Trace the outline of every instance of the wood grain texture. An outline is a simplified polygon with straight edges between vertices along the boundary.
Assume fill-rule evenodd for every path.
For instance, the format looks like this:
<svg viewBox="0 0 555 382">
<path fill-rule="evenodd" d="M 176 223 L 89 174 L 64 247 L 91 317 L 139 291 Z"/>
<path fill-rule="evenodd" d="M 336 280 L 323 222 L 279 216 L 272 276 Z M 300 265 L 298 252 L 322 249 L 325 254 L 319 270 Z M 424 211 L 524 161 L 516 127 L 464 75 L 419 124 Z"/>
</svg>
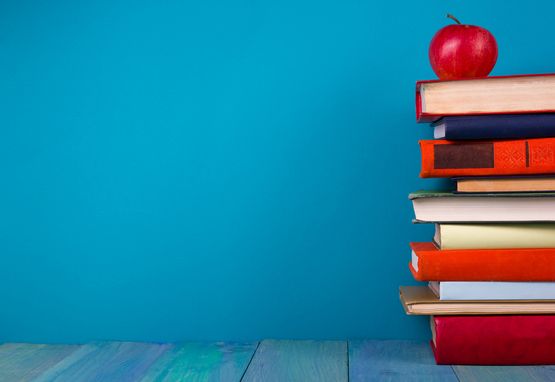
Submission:
<svg viewBox="0 0 555 382">
<path fill-rule="evenodd" d="M 62 360 L 52 367 L 33 380 L 33 382 L 48 382 L 56 379 L 56 378 L 61 371 L 66 369 L 70 366 L 97 349 L 97 346 L 88 344 L 90 345 L 81 345 L 77 350 L 70 354 Z"/>
<path fill-rule="evenodd" d="M 343 341 L 288 341 L 266 340 L 261 342 L 243 378 L 243 382 L 253 382 L 257 381 L 270 382 L 276 381 L 301 382 L 308 382 L 313 381 L 324 382 L 328 381 L 333 382 L 348 381 L 347 343 Z"/>
<path fill-rule="evenodd" d="M 207 382 L 211 381 L 234 382 L 239 382 L 256 350 L 257 343 L 187 343 L 179 344 L 161 356 L 149 370 L 142 380 L 144 382 L 178 382 L 182 381 L 193 382 L 199 381 Z"/>
<path fill-rule="evenodd" d="M 452 366 L 460 382 L 495 382 L 499 381 L 522 382 L 526 382 L 555 381 L 555 366 Z"/>
<path fill-rule="evenodd" d="M 28 344 L 8 343 L 0 346 L 0 381 L 29 381 L 33 380 L 44 372 L 49 369 L 80 348 L 80 345 L 52 345 Z"/>
<path fill-rule="evenodd" d="M 41 376 L 41 381 L 63 381 L 80 382 L 84 381 L 121 382 L 140 380 L 151 366 L 163 353 L 172 348 L 170 344 L 154 344 L 123 342 L 111 342 L 86 345 L 75 357 L 71 357 L 56 365 Z"/>
<path fill-rule="evenodd" d="M 437 366 L 428 343 L 424 342 L 404 341 L 377 341 L 369 340 L 367 341 L 349 341 L 349 376 L 351 382 L 376 381 L 435 381 L 456 382 L 457 378 L 450 366 Z"/>
<path fill-rule="evenodd" d="M 192 381 L 242 381 L 281 381 L 334 381 L 451 381 L 472 382 L 507 381 L 515 382 L 555 381 L 555 366 L 446 366 L 436 366 L 428 344 L 424 342 L 400 341 L 350 341 L 347 351 L 347 343 L 340 341 L 282 341 L 268 340 L 261 343 L 258 348 L 256 343 L 186 343 L 174 345 L 118 342 L 77 345 L 4 344 L 0 346 L 0 381 L 31 381 L 36 382 L 67 381 L 71 382 L 90 381 L 117 382 L 136 381 L 149 382 Z"/>
</svg>

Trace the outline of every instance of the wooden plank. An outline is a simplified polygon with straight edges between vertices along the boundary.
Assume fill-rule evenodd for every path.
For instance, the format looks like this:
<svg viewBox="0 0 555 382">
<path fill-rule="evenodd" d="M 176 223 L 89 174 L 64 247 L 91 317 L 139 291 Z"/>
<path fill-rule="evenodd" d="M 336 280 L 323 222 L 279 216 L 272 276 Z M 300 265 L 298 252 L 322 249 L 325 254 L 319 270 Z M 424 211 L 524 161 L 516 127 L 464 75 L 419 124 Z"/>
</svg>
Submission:
<svg viewBox="0 0 555 382">
<path fill-rule="evenodd" d="M 454 371 L 461 382 L 487 382 L 500 381 L 523 382 L 546 381 L 555 381 L 555 366 L 453 366 Z"/>
<path fill-rule="evenodd" d="M 266 340 L 261 342 L 245 374 L 243 381 L 248 382 L 260 381 L 269 382 L 280 382 L 284 381 L 293 382 L 308 382 L 312 381 L 325 382 L 339 382 L 348 380 L 348 372 L 347 343 L 343 341 L 288 341 Z"/>
<path fill-rule="evenodd" d="M 195 343 L 191 342 L 177 345 L 159 358 L 155 364 L 154 363 L 141 382 L 176 382 L 185 381 L 190 382 L 203 381 L 239 382 L 247 367 L 257 347 L 257 343 Z"/>
<path fill-rule="evenodd" d="M 97 349 L 97 346 L 93 345 L 82 345 L 79 349 L 69 355 L 52 367 L 44 372 L 40 376 L 33 380 L 33 382 L 48 382 L 53 380 L 57 377 L 61 370 L 65 370 L 70 366 Z"/>
<path fill-rule="evenodd" d="M 428 343 L 424 342 L 390 340 L 386 341 L 378 341 L 368 340 L 366 341 L 349 341 L 349 376 L 351 382 L 376 381 L 452 381 L 456 382 L 457 378 L 450 366 L 437 366 Z"/>
<path fill-rule="evenodd" d="M 80 345 L 52 345 L 32 344 L 8 343 L 0 346 L 0 381 L 29 381 L 34 379 L 45 371 L 52 367 L 80 348 Z"/>
<path fill-rule="evenodd" d="M 60 362 L 45 373 L 40 379 L 44 381 L 69 381 L 73 382 L 88 381 L 119 382 L 136 381 L 143 377 L 152 364 L 163 354 L 170 349 L 173 345 L 123 342 L 112 342 L 86 345 L 78 355 L 71 357 L 65 362 Z"/>
</svg>

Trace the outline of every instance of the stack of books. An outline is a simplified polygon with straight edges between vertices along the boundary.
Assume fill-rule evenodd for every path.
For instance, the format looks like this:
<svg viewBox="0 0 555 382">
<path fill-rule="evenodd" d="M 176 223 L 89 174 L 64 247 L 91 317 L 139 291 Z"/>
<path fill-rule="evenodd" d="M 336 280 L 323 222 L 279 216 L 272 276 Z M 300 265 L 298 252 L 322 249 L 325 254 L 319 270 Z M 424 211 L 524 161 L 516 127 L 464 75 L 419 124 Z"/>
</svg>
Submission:
<svg viewBox="0 0 555 382">
<path fill-rule="evenodd" d="M 455 186 L 453 191 L 419 191 L 410 195 L 415 213 L 415 222 L 435 223 L 435 234 L 431 242 L 411 243 L 412 257 L 409 267 L 415 279 L 429 285 L 399 288 L 401 300 L 407 314 L 431 315 L 432 348 L 438 364 L 512 365 L 535 364 L 555 364 L 555 74 L 482 78 L 466 80 L 417 82 L 417 122 L 432 122 L 435 140 L 421 141 L 422 166 L 421 177 L 453 178 Z"/>
</svg>

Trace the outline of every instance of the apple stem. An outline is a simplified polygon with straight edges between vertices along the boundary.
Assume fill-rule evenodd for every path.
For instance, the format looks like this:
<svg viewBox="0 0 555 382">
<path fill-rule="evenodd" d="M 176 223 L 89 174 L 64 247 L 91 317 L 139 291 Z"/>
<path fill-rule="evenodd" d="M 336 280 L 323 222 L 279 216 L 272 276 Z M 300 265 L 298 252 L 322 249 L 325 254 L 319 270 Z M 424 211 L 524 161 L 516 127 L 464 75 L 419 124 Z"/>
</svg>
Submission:
<svg viewBox="0 0 555 382">
<path fill-rule="evenodd" d="M 451 14 L 447 14 L 447 18 L 449 18 L 455 21 L 457 24 L 462 25 L 462 24 L 456 17 Z"/>
</svg>

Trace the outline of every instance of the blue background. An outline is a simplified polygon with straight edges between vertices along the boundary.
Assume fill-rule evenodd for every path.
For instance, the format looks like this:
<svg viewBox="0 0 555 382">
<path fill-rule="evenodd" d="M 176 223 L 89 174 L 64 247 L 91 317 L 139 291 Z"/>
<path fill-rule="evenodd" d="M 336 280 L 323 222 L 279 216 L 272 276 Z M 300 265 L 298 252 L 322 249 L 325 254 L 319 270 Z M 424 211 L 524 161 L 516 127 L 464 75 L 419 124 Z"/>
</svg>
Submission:
<svg viewBox="0 0 555 382">
<path fill-rule="evenodd" d="M 451 22 L 444 15 L 452 11 L 461 21 L 486 27 L 498 38 L 499 58 L 494 74 L 553 72 L 553 1 L 428 1 L 394 2 L 352 1 L 125 1 L 3 1 L 0 6 L 0 341 L 80 342 L 95 339 L 150 340 L 243 340 L 265 338 L 429 338 L 426 317 L 406 317 L 398 301 L 398 285 L 411 283 L 408 241 L 430 240 L 432 226 L 411 226 L 412 210 L 406 194 L 417 189 L 437 187 L 438 181 L 419 179 L 418 139 L 432 137 L 428 126 L 414 124 L 414 82 L 434 77 L 427 60 L 427 46 L 435 31 Z"/>
</svg>

